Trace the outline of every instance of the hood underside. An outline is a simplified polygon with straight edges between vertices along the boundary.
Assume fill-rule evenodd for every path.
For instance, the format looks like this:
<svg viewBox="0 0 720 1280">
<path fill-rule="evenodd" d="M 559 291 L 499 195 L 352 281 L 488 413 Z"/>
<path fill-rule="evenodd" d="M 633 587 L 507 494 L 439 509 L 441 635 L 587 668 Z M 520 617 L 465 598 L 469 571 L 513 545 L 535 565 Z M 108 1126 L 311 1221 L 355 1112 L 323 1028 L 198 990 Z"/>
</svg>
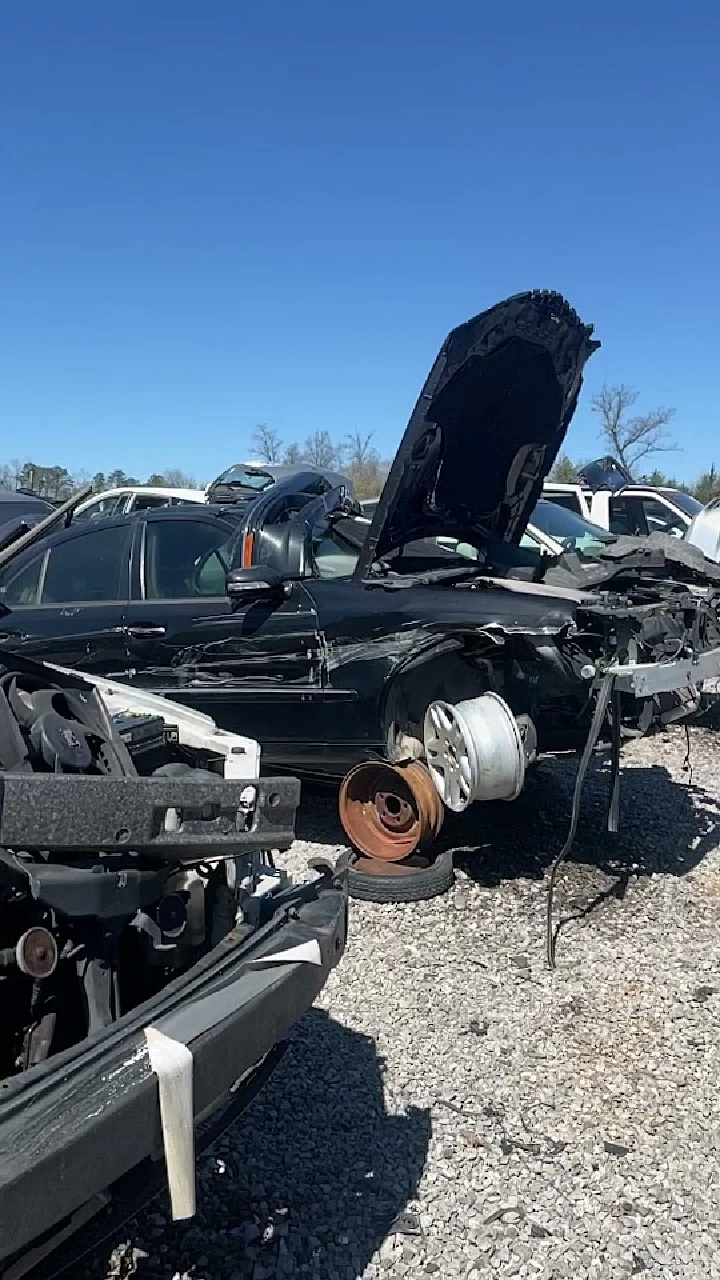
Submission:
<svg viewBox="0 0 720 1280">
<path fill-rule="evenodd" d="M 479 548 L 496 540 L 518 543 L 562 443 L 576 407 L 586 361 L 599 344 L 561 294 L 533 291 L 509 298 L 450 332 L 434 362 L 411 417 L 377 507 L 357 571 L 364 577 L 373 562 L 416 539 L 438 536 L 472 539 Z"/>
</svg>

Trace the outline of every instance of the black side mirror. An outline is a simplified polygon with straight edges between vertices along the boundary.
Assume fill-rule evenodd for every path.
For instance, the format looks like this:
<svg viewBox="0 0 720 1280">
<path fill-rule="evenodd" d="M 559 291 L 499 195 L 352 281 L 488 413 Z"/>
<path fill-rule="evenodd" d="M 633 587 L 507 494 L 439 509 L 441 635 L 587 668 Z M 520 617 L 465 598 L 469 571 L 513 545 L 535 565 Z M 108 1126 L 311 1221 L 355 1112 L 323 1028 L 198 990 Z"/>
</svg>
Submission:
<svg viewBox="0 0 720 1280">
<path fill-rule="evenodd" d="M 234 608 L 262 601 L 281 600 L 288 592 L 288 586 L 278 572 L 271 566 L 261 564 L 243 568 L 239 568 L 229 571 L 226 577 L 226 592 Z"/>
</svg>

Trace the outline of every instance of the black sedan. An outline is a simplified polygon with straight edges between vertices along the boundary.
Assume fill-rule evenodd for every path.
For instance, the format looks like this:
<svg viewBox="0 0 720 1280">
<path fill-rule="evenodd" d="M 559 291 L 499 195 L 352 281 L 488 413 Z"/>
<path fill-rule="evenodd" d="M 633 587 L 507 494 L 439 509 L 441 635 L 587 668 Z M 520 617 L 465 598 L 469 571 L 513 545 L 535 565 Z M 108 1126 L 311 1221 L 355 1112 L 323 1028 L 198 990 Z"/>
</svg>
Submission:
<svg viewBox="0 0 720 1280">
<path fill-rule="evenodd" d="M 570 306 L 557 294 L 529 293 L 501 303 L 450 332 L 426 380 L 370 524 L 342 484 L 332 488 L 301 476 L 277 483 L 250 504 L 159 510 L 56 533 L 10 560 L 0 574 L 0 600 L 9 610 L 0 627 L 11 646 L 85 670 L 114 675 L 209 712 L 222 725 L 260 739 L 266 767 L 343 779 L 340 800 L 344 828 L 363 858 L 355 864 L 355 891 L 377 892 L 368 882 L 379 873 L 387 896 L 414 895 L 418 872 L 436 874 L 417 852 L 433 843 L 446 808 L 459 812 L 478 800 L 515 798 L 536 755 L 579 747 L 602 731 L 608 706 L 617 750 L 625 727 L 646 729 L 698 707 L 697 685 L 720 672 L 716 608 L 720 571 L 689 547 L 618 540 L 592 564 L 571 553 L 557 559 L 529 554 L 519 544 L 575 410 L 585 363 L 597 344 Z M 476 548 L 475 560 L 453 551 L 453 540 Z M 431 883 L 446 884 L 447 867 Z"/>
</svg>

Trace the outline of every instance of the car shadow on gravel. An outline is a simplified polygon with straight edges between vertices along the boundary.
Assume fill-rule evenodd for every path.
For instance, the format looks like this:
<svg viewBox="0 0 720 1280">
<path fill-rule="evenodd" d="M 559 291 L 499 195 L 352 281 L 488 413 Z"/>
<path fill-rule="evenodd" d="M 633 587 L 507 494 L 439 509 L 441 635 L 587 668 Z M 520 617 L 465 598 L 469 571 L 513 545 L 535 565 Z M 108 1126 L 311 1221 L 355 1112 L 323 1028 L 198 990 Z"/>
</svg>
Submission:
<svg viewBox="0 0 720 1280">
<path fill-rule="evenodd" d="M 661 873 L 682 876 L 693 870 L 720 841 L 720 806 L 717 799 L 699 786 L 675 781 L 663 765 L 626 769 L 621 775 L 619 832 L 606 830 L 610 784 L 608 763 L 596 761 L 589 771 L 583 792 L 580 820 L 567 865 L 577 880 L 602 888 L 604 879 L 612 882 L 604 896 L 622 896 L 623 886 L 630 879 Z M 542 879 L 565 841 L 569 826 L 577 762 L 564 760 L 542 765 L 530 775 L 522 795 L 512 804 L 493 803 L 472 808 L 464 815 L 448 815 L 441 836 L 442 846 L 454 850 L 456 864 L 473 880 L 487 888 L 513 878 Z"/>
<path fill-rule="evenodd" d="M 343 1026 L 315 1008 L 297 1025 L 282 1063 L 250 1107 L 202 1159 L 198 1179 L 198 1213 L 192 1221 L 176 1224 L 167 1221 L 167 1196 L 159 1196 L 122 1234 L 125 1241 L 108 1261 L 109 1247 L 98 1251 L 82 1277 L 136 1274 L 140 1280 L 158 1280 L 187 1274 L 195 1280 L 270 1280 L 275 1277 L 307 1275 L 316 1280 L 356 1280 L 392 1229 L 413 1233 L 415 1220 L 405 1207 L 415 1198 L 427 1155 L 431 1130 L 430 1112 L 421 1108 L 389 1115 L 384 1104 L 383 1065 L 371 1038 Z M 131 1260 L 132 1272 L 123 1268 L 123 1259 Z"/>
</svg>

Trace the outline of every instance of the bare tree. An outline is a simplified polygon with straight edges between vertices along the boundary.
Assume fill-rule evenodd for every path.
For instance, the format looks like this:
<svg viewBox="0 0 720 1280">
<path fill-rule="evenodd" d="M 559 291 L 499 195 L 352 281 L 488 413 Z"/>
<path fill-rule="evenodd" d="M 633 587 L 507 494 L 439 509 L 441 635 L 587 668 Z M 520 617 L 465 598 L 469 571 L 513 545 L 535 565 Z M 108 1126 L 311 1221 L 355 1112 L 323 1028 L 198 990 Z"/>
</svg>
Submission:
<svg viewBox="0 0 720 1280">
<path fill-rule="evenodd" d="M 252 436 L 252 443 L 259 459 L 268 463 L 275 463 L 280 461 L 282 454 L 282 440 L 278 431 L 268 424 L 262 423 L 257 425 Z"/>
<path fill-rule="evenodd" d="M 303 455 L 300 445 L 296 442 L 292 442 L 285 450 L 283 462 L 287 465 L 297 465 L 302 461 Z"/>
<path fill-rule="evenodd" d="M 602 435 L 613 455 L 631 473 L 639 461 L 648 455 L 676 450 L 677 446 L 669 437 L 668 428 L 675 415 L 675 408 L 660 406 L 643 415 L 627 416 L 638 398 L 638 391 L 623 384 L 611 387 L 604 385 L 592 399 L 592 409 L 600 418 Z"/>
<path fill-rule="evenodd" d="M 163 481 L 164 485 L 175 488 L 197 488 L 198 486 L 194 477 L 178 468 L 167 468 L 163 474 Z"/>
<path fill-rule="evenodd" d="M 373 432 L 364 435 L 357 429 L 345 436 L 344 447 L 347 467 L 364 468 L 372 457 L 377 455 L 371 444 Z"/>
<path fill-rule="evenodd" d="M 317 430 L 306 439 L 303 454 L 304 459 L 316 467 L 329 469 L 339 465 L 342 453 L 341 448 L 334 443 L 328 431 L 324 430 Z"/>
<path fill-rule="evenodd" d="M 372 445 L 372 432 L 364 436 L 358 429 L 347 435 L 344 442 L 344 452 L 345 460 L 343 469 L 352 481 L 356 494 L 360 499 L 379 496 L 386 473 L 377 451 Z"/>
</svg>

